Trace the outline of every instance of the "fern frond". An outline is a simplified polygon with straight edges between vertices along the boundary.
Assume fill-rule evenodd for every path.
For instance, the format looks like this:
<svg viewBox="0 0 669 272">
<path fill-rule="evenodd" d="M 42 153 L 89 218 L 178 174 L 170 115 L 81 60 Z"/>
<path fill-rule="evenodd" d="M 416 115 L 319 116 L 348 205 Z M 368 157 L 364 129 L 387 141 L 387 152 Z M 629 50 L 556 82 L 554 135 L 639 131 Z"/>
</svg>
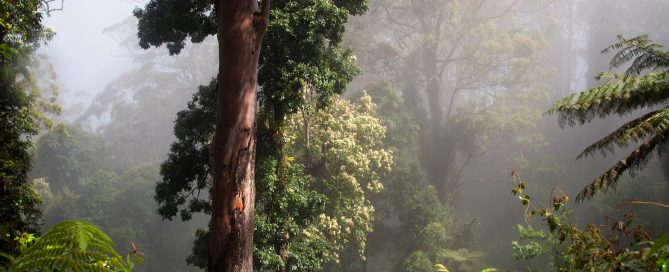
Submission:
<svg viewBox="0 0 669 272">
<path fill-rule="evenodd" d="M 578 93 L 572 94 L 560 100 L 547 110 L 547 114 L 552 114 L 557 113 L 560 126 L 562 127 L 566 124 L 573 127 L 576 123 L 583 124 L 591 121 L 596 117 L 602 118 L 611 114 L 623 115 L 641 108 L 654 106 L 659 104 L 666 103 L 669 98 L 669 72 L 658 74 L 650 74 L 640 77 L 635 77 L 618 74 L 603 73 L 600 77 L 609 79 L 609 82 L 592 89 Z"/>
<path fill-rule="evenodd" d="M 637 142 L 666 129 L 669 125 L 669 107 L 660 110 L 652 111 L 644 115 L 625 124 L 608 135 L 604 138 L 588 146 L 576 159 L 579 159 L 593 155 L 597 151 L 601 151 L 602 155 L 605 156 L 609 153 L 613 153 L 615 144 L 619 147 L 625 147 L 633 142 Z"/>
<path fill-rule="evenodd" d="M 669 55 L 664 52 L 658 51 L 651 51 L 643 54 L 636 58 L 632 63 L 630 67 L 626 70 L 625 74 L 629 76 L 637 76 L 647 70 L 654 70 L 664 68 L 666 73 L 666 68 L 669 68 Z"/>
<path fill-rule="evenodd" d="M 652 70 L 664 68 L 664 73 L 668 67 L 669 69 L 669 53 L 661 50 L 663 46 L 655 43 L 647 37 L 649 35 L 644 35 L 629 39 L 625 39 L 620 35 L 618 36 L 619 42 L 612 45 L 603 50 L 602 53 L 607 53 L 612 50 L 619 50 L 610 61 L 610 68 L 617 68 L 631 61 L 633 61 L 632 65 L 626 70 L 625 74 L 629 76 L 637 76 L 647 70 Z"/>
<path fill-rule="evenodd" d="M 592 196 L 603 189 L 613 187 L 623 173 L 628 172 L 633 176 L 647 163 L 650 153 L 654 150 L 662 151 L 657 147 L 666 142 L 669 135 L 669 107 L 665 107 L 669 99 L 669 53 L 661 50 L 662 46 L 651 41 L 646 34 L 630 39 L 618 36 L 619 41 L 603 50 L 602 54 L 614 50 L 618 51 L 610 62 L 611 68 L 617 68 L 627 63 L 632 62 L 624 74 L 601 73 L 597 78 L 609 80 L 600 86 L 586 91 L 572 94 L 558 101 L 547 110 L 547 114 L 557 113 L 559 125 L 564 128 L 565 123 L 573 127 L 576 123 L 583 124 L 591 121 L 596 117 L 602 118 L 611 114 L 624 115 L 639 109 L 664 104 L 665 108 L 650 112 L 625 124 L 602 139 L 588 146 L 576 159 L 589 156 L 600 150 L 604 156 L 608 153 L 613 152 L 614 146 L 625 147 L 634 142 L 644 141 L 637 149 L 597 178 L 579 193 L 576 200 L 581 201 Z M 655 72 L 642 75 L 647 69 Z"/>
<path fill-rule="evenodd" d="M 84 221 L 65 221 L 54 226 L 18 257 L 15 264 L 9 271 L 108 271 L 131 271 L 120 255 L 113 249 L 114 245 L 111 239 L 96 226 Z"/>
<path fill-rule="evenodd" d="M 618 38 L 619 42 L 615 43 L 601 51 L 602 54 L 605 54 L 612 50 L 620 50 L 623 48 L 638 45 L 644 46 L 643 45 L 648 43 L 649 42 L 649 38 L 648 34 L 644 34 L 633 38 L 631 39 L 626 39 L 621 35 L 617 35 L 617 40 Z"/>
<path fill-rule="evenodd" d="M 578 202 L 590 198 L 603 189 L 609 188 L 615 185 L 615 184 L 623 173 L 628 172 L 633 176 L 647 163 L 650 153 L 654 150 L 661 150 L 657 148 L 667 141 L 667 137 L 669 136 L 669 128 L 665 128 L 664 130 L 658 133 L 653 137 L 645 142 L 625 158 L 617 163 L 611 168 L 586 187 L 577 195 L 576 200 Z"/>
</svg>

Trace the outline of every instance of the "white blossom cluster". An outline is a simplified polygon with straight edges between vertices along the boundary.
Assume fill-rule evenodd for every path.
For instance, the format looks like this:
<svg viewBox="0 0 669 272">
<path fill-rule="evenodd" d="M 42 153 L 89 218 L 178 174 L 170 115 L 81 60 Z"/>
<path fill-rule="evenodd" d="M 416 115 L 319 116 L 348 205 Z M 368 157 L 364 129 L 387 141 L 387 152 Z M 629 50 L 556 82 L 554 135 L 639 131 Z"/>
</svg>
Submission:
<svg viewBox="0 0 669 272">
<path fill-rule="evenodd" d="M 332 245 L 331 251 L 323 253 L 328 262 L 339 262 L 339 253 L 349 245 L 355 245 L 363 259 L 367 234 L 371 232 L 374 209 L 367 198 L 367 194 L 379 192 L 384 188 L 379 175 L 390 170 L 393 158 L 391 152 L 383 147 L 386 129 L 375 115 L 376 106 L 368 94 L 363 94 L 356 104 L 339 98 L 329 106 L 318 110 L 310 108 L 289 118 L 284 136 L 291 155 L 297 157 L 308 157 L 312 160 L 304 164 L 320 164 L 319 173 L 314 173 L 313 186 L 328 197 L 328 205 L 313 225 L 302 232 L 303 239 L 319 240 L 323 239 Z"/>
</svg>

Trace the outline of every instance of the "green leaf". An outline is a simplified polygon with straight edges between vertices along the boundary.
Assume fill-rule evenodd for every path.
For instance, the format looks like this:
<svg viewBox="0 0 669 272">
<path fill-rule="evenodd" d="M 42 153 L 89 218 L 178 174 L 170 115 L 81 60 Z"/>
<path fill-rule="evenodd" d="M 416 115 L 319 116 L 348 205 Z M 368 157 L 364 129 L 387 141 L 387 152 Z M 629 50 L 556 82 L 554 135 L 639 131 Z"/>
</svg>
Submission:
<svg viewBox="0 0 669 272">
<path fill-rule="evenodd" d="M 669 233 L 666 233 L 662 235 L 662 236 L 655 240 L 654 244 L 653 245 L 648 253 L 650 255 L 655 254 L 659 249 L 665 245 L 669 245 Z"/>
</svg>

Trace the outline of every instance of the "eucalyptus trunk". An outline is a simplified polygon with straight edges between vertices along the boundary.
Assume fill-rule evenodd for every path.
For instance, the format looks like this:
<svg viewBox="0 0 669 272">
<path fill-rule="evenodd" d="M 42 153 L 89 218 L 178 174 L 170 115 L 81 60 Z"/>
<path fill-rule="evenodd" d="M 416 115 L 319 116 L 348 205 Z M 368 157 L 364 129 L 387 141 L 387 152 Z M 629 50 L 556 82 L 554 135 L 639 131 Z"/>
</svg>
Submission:
<svg viewBox="0 0 669 272">
<path fill-rule="evenodd" d="M 255 159 L 257 70 L 262 39 L 266 31 L 268 23 L 270 0 L 264 0 L 260 11 L 256 0 L 217 0 L 215 5 L 218 18 L 219 64 L 217 95 L 216 124 L 214 143 L 212 205 L 212 215 L 210 225 L 211 241 L 208 259 L 208 272 L 239 271 L 248 272 L 253 271 L 253 225 L 255 190 L 254 177 Z"/>
</svg>

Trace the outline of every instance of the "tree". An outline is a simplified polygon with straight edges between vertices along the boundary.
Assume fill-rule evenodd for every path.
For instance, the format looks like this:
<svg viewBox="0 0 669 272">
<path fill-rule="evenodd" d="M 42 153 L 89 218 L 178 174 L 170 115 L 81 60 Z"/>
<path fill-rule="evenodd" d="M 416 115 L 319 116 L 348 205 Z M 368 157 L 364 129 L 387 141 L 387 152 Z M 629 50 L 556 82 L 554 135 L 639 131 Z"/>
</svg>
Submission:
<svg viewBox="0 0 669 272">
<path fill-rule="evenodd" d="M 597 78 L 609 81 L 590 90 L 572 94 L 556 102 L 547 112 L 558 115 L 560 126 L 582 124 L 592 121 L 596 116 L 601 118 L 613 114 L 623 116 L 640 109 L 661 105 L 669 99 L 669 52 L 661 50 L 661 46 L 650 40 L 646 34 L 628 40 L 619 35 L 619 42 L 608 47 L 601 53 L 606 53 L 613 50 L 617 51 L 610 63 L 610 68 L 618 68 L 630 62 L 632 63 L 623 74 L 601 73 Z M 592 156 L 599 151 L 604 155 L 613 152 L 615 147 L 626 147 L 634 143 L 642 142 L 635 150 L 598 177 L 577 195 L 577 202 L 591 197 L 603 189 L 613 187 L 624 172 L 634 175 L 644 167 L 653 151 L 662 152 L 661 147 L 669 136 L 669 106 L 655 110 L 652 110 L 626 123 L 605 137 L 587 147 L 577 158 Z"/>
<path fill-rule="evenodd" d="M 296 235 L 293 230 L 292 236 L 299 236 L 289 241 L 293 248 L 303 235 L 305 240 L 316 239 L 326 241 L 330 244 L 323 254 L 324 263 L 339 263 L 340 255 L 348 248 L 355 249 L 358 256 L 364 260 L 367 240 L 367 236 L 372 232 L 372 224 L 374 216 L 374 208 L 369 200 L 374 194 L 380 192 L 383 188 L 381 177 L 387 176 L 391 169 L 392 153 L 382 145 L 386 135 L 386 130 L 381 121 L 376 115 L 376 106 L 369 95 L 363 94 L 355 104 L 341 99 L 334 100 L 332 104 L 320 110 L 315 110 L 315 104 L 289 117 L 284 135 L 287 147 L 286 152 L 286 160 L 293 160 L 305 168 L 306 178 L 312 180 L 303 186 L 321 195 L 322 211 L 315 210 L 306 213 L 309 223 L 302 223 L 297 226 L 303 232 Z M 291 217 L 302 218 L 303 214 L 297 213 Z M 273 220 L 271 211 L 266 216 Z"/>
<path fill-rule="evenodd" d="M 211 192 L 212 206 L 212 219 L 210 223 L 211 237 L 208 265 L 208 271 L 252 271 L 253 220 L 255 196 L 254 174 L 255 158 L 257 68 L 262 41 L 268 25 L 270 0 L 263 0 L 262 9 L 258 9 L 258 1 L 216 1 L 212 7 L 209 1 L 201 1 L 186 3 L 173 3 L 169 1 L 150 1 L 144 10 L 136 10 L 135 14 L 140 20 L 139 32 L 140 44 L 143 48 L 148 48 L 149 44 L 159 45 L 168 41 L 171 53 L 178 53 L 183 47 L 183 40 L 187 35 L 200 31 L 197 35 L 193 36 L 193 41 L 202 41 L 215 28 L 219 43 L 219 67 L 217 92 L 215 136 L 213 142 L 213 163 L 212 167 L 213 185 Z M 150 20 L 157 16 L 164 17 L 165 14 L 151 12 L 166 7 L 177 13 L 167 14 L 194 20 L 178 26 L 188 28 L 188 32 L 167 31 L 163 33 L 155 33 L 145 27 L 161 27 Z M 181 8 L 192 5 L 199 18 L 183 16 Z M 163 35 L 169 32 L 178 34 L 177 41 L 165 40 Z M 207 27 L 204 32 L 196 27 Z"/>
<path fill-rule="evenodd" d="M 51 97 L 46 97 L 38 86 L 33 69 L 35 60 L 32 55 L 42 42 L 46 41 L 54 34 L 42 26 L 41 21 L 44 12 L 48 12 L 45 8 L 43 1 L 32 0 L 30 1 L 0 1 L 0 89 L 2 93 L 0 97 L 0 204 L 0 233 L 4 233 L 0 240 L 0 252 L 11 255 L 18 254 L 18 247 L 15 239 L 23 232 L 36 233 L 39 222 L 39 198 L 28 182 L 28 172 L 31 167 L 31 158 L 32 136 L 36 135 L 42 128 L 48 127 L 52 124 L 46 114 L 60 111 L 55 101 L 55 94 Z"/>
<path fill-rule="evenodd" d="M 213 161 L 212 218 L 210 225 L 212 236 L 208 265 L 208 271 L 253 271 L 253 219 L 255 199 L 254 171 L 255 165 L 257 69 L 262 40 L 268 26 L 270 0 L 262 0 L 262 12 L 257 9 L 257 1 L 220 1 L 215 5 L 218 18 L 219 62 L 219 72 L 218 77 L 216 123 L 213 144 Z"/>
<path fill-rule="evenodd" d="M 270 0 L 263 0 L 262 10 L 258 10 L 257 1 L 216 1 L 213 12 L 217 17 L 217 30 L 219 45 L 219 67 L 216 110 L 216 123 L 213 144 L 213 164 L 212 168 L 213 182 L 212 192 L 211 241 L 209 252 L 208 271 L 253 271 L 253 221 L 255 197 L 254 171 L 255 165 L 257 69 L 262 40 L 268 26 Z"/>
<path fill-rule="evenodd" d="M 366 2 L 358 0 L 340 1 L 318 1 L 297 0 L 277 3 L 272 10 L 270 23 L 259 67 L 259 81 L 261 88 L 258 94 L 261 121 L 257 122 L 258 139 L 257 162 L 268 160 L 279 162 L 275 168 L 259 174 L 257 181 L 262 182 L 274 182 L 261 176 L 280 171 L 284 147 L 280 135 L 286 116 L 299 110 L 305 102 L 301 91 L 306 85 L 318 94 L 318 100 L 321 106 L 327 105 L 333 96 L 344 91 L 347 84 L 358 71 L 351 51 L 340 46 L 345 23 L 349 14 L 360 14 L 366 10 Z M 173 153 L 166 163 L 175 167 L 169 170 L 163 165 L 164 181 L 157 186 L 156 198 L 161 204 L 161 214 L 169 219 L 181 211 L 182 219 L 187 219 L 194 210 L 208 212 L 211 206 L 207 200 L 202 201 L 196 197 L 205 186 L 211 170 L 204 160 L 198 160 L 192 170 L 184 171 L 180 162 L 194 165 L 183 158 L 208 157 L 209 139 L 201 138 L 206 132 L 188 132 L 178 124 L 175 128 L 176 134 L 185 136 L 172 146 Z M 134 12 L 140 19 L 139 29 L 140 43 L 143 47 L 166 45 L 172 54 L 179 53 L 184 45 L 184 40 L 190 37 L 192 42 L 201 42 L 205 37 L 216 33 L 217 26 L 216 15 L 210 1 L 198 1 L 189 3 L 170 1 L 151 1 L 144 9 Z M 184 112 L 183 118 L 188 118 L 189 126 L 205 129 L 213 128 L 207 121 L 209 112 L 202 112 L 198 109 L 194 116 Z M 279 187 L 275 194 L 284 194 L 287 188 Z M 180 207 L 188 201 L 188 207 Z M 276 243 L 287 243 L 277 239 Z M 167 171 L 174 171 L 171 176 Z M 279 185 L 288 183 L 280 181 Z"/>
<path fill-rule="evenodd" d="M 374 81 L 386 81 L 400 91 L 420 127 L 420 161 L 428 182 L 436 188 L 445 205 L 452 206 L 458 187 L 462 185 L 465 168 L 495 148 L 515 141 L 523 129 L 533 127 L 540 118 L 540 109 L 527 106 L 545 103 L 548 88 L 545 80 L 548 75 L 545 65 L 548 47 L 541 34 L 541 25 L 528 26 L 525 22 L 540 16 L 542 1 L 429 1 L 377 0 L 370 3 L 372 12 L 356 20 L 354 29 L 349 33 L 350 41 L 360 57 L 366 79 Z M 527 90 L 528 85 L 537 86 L 532 91 Z"/>
</svg>

